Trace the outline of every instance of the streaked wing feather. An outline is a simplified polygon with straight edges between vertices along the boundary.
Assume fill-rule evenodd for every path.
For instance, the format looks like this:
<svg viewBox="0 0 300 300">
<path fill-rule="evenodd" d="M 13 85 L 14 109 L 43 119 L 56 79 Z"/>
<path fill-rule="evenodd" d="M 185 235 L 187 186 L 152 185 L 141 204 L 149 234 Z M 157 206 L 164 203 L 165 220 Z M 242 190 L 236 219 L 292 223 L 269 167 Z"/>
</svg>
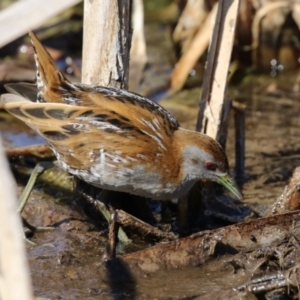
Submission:
<svg viewBox="0 0 300 300">
<path fill-rule="evenodd" d="M 138 155 L 143 155 L 154 158 L 156 154 L 167 150 L 167 145 L 172 136 L 173 132 L 171 126 L 165 130 L 165 119 L 158 114 L 153 121 L 153 114 L 147 109 L 138 109 L 136 105 L 130 102 L 126 103 L 122 103 L 113 107 L 106 103 L 103 107 L 94 108 L 55 103 L 33 103 L 19 96 L 15 95 L 6 94 L 2 96 L 7 110 L 18 118 L 22 120 L 48 140 L 53 149 L 55 149 L 56 154 L 60 155 L 60 159 L 73 168 L 88 168 L 93 161 L 99 157 L 99 150 L 103 149 L 108 153 L 116 153 L 117 149 L 121 149 L 129 159 L 133 159 Z M 122 166 L 122 159 L 118 163 L 118 167 Z M 133 141 L 138 139 L 138 143 Z M 107 99 L 108 103 L 112 101 Z"/>
</svg>

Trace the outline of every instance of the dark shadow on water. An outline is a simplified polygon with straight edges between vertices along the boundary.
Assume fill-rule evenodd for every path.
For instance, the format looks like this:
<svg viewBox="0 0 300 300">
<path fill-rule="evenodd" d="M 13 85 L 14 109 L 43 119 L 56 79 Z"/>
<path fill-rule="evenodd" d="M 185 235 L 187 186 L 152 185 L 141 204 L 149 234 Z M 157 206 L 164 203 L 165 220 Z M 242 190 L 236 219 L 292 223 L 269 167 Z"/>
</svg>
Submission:
<svg viewBox="0 0 300 300">
<path fill-rule="evenodd" d="M 136 290 L 136 281 L 128 266 L 120 259 L 116 258 L 106 262 L 106 269 L 107 283 L 110 288 L 111 299 L 115 300 L 132 299 L 137 299 Z"/>
</svg>

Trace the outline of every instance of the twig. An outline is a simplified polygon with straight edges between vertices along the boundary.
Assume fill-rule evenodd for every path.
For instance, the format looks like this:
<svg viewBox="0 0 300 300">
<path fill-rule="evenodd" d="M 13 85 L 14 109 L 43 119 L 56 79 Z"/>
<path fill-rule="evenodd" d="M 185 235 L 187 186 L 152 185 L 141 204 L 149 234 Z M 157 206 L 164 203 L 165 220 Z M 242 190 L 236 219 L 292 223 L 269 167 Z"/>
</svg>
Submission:
<svg viewBox="0 0 300 300">
<path fill-rule="evenodd" d="M 245 175 L 245 115 L 244 110 L 240 109 L 234 108 L 235 131 L 235 175 L 239 184 L 242 183 Z"/>
<path fill-rule="evenodd" d="M 159 239 L 171 240 L 175 240 L 178 238 L 174 233 L 170 232 L 164 232 L 159 229 L 148 224 L 123 211 L 124 210 L 117 210 L 115 211 L 116 215 L 116 221 L 120 224 L 126 227 L 130 227 L 131 229 L 139 231 L 143 236 L 151 235 Z"/>
<path fill-rule="evenodd" d="M 49 147 L 50 146 L 42 144 L 40 145 L 34 145 L 9 149 L 6 150 L 6 155 L 9 157 L 29 156 L 34 156 L 40 158 L 49 158 L 53 157 L 54 159 L 54 155 L 52 151 Z"/>
</svg>

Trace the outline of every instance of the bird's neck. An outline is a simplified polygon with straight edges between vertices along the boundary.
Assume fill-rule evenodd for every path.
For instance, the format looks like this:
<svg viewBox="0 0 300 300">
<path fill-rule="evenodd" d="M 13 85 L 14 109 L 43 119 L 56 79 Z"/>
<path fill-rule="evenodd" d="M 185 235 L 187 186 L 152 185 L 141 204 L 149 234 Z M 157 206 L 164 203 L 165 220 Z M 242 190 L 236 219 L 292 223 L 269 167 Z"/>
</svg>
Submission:
<svg viewBox="0 0 300 300">
<path fill-rule="evenodd" d="M 197 181 L 202 178 L 206 178 L 206 170 L 201 162 L 205 161 L 209 159 L 210 155 L 207 150 L 207 141 L 211 139 L 203 134 L 181 128 L 174 133 L 173 148 L 175 152 L 177 162 L 180 167 L 179 174 L 182 182 L 188 183 L 189 182 L 193 183 Z"/>
</svg>

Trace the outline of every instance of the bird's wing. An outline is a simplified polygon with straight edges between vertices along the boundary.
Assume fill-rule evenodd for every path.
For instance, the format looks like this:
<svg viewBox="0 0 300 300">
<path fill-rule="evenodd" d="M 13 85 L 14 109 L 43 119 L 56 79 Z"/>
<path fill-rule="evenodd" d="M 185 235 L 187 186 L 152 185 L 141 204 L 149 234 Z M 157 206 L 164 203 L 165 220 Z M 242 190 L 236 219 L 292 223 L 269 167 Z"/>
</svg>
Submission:
<svg viewBox="0 0 300 300">
<path fill-rule="evenodd" d="M 34 103 L 18 95 L 8 94 L 4 94 L 1 98 L 7 111 L 23 121 L 43 136 L 49 142 L 57 156 L 59 155 L 61 160 L 73 168 L 86 168 L 101 156 L 99 151 L 104 151 L 111 156 L 111 162 L 114 163 L 122 164 L 122 158 L 126 157 L 126 161 L 133 161 L 138 157 L 144 157 L 150 160 L 170 149 L 170 145 L 173 133 L 177 128 L 164 113 L 157 110 L 151 111 L 149 103 L 142 108 L 134 102 L 125 100 L 120 102 L 119 100 L 107 98 L 103 100 L 103 106 L 91 107 L 77 106 L 58 103 Z"/>
</svg>

